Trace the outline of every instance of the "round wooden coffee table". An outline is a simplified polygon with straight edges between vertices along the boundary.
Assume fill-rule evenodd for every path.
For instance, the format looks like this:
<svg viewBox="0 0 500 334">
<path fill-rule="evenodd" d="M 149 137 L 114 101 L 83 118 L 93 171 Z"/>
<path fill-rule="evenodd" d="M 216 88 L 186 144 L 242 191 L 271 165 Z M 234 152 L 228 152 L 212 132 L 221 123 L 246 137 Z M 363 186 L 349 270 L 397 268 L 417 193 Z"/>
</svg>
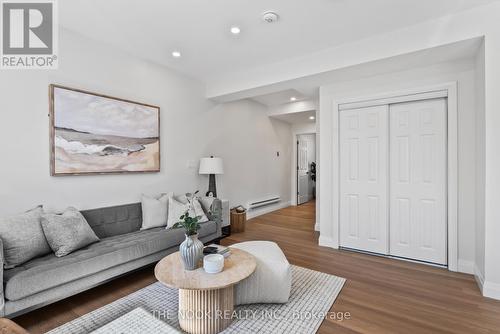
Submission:
<svg viewBox="0 0 500 334">
<path fill-rule="evenodd" d="M 241 250 L 231 248 L 231 255 L 225 259 L 223 272 L 216 274 L 207 274 L 202 267 L 192 271 L 185 270 L 178 251 L 162 259 L 155 267 L 155 275 L 158 281 L 170 287 L 179 289 L 179 322 L 182 329 L 188 333 L 207 334 L 213 334 L 221 332 L 231 324 L 234 307 L 234 300 L 233 289 L 234 285 L 251 275 L 255 271 L 256 265 L 255 258 L 250 254 Z"/>
</svg>

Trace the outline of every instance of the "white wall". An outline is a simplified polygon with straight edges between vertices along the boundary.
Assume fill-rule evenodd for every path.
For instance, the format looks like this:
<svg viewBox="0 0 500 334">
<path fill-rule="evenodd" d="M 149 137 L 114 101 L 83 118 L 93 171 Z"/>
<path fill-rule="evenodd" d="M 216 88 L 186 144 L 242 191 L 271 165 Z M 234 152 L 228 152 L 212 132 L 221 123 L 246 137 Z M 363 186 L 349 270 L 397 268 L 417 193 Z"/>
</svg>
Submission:
<svg viewBox="0 0 500 334">
<path fill-rule="evenodd" d="M 500 224 L 500 156 L 499 152 L 500 134 L 500 93 L 500 22 L 497 11 L 496 22 L 488 21 L 489 27 L 489 32 L 485 38 L 485 129 L 485 211 L 485 274 L 483 288 L 483 295 L 500 300 Z"/>
<path fill-rule="evenodd" d="M 232 207 L 240 204 L 246 206 L 248 202 L 278 195 L 282 199 L 281 203 L 267 209 L 290 205 L 290 175 L 289 162 L 291 158 L 292 148 L 290 124 L 268 117 L 267 107 L 250 100 L 243 100 L 219 105 L 202 115 L 200 121 L 205 125 L 199 145 L 205 156 L 212 155 L 223 157 L 225 174 L 217 176 L 218 192 L 219 197 L 228 198 Z M 204 178 L 202 188 L 206 189 L 208 185 L 208 178 Z"/>
<path fill-rule="evenodd" d="M 203 97 L 203 86 L 195 81 L 162 67 L 138 60 L 65 30 L 60 31 L 60 57 L 58 70 L 47 70 L 3 71 L 0 75 L 0 109 L 2 120 L 0 127 L 0 137 L 4 145 L 0 174 L 1 180 L 0 197 L 1 201 L 0 216 L 16 213 L 42 203 L 49 208 L 61 209 L 71 204 L 81 209 L 137 201 L 141 192 L 156 193 L 169 190 L 182 191 L 195 188 L 198 181 L 193 170 L 185 169 L 186 160 L 199 158 L 199 150 L 195 142 L 183 139 L 187 129 L 193 130 L 201 128 L 191 120 L 203 110 L 207 110 L 210 106 Z M 48 86 L 51 82 L 160 106 L 161 110 L 161 156 L 162 172 L 155 174 L 133 175 L 49 177 L 49 159 Z"/>
<path fill-rule="evenodd" d="M 209 182 L 206 178 L 197 174 L 197 164 L 200 157 L 211 154 L 216 154 L 224 157 L 226 174 L 219 177 L 221 195 L 231 200 L 231 204 L 245 202 L 270 193 L 279 193 L 288 201 L 290 192 L 289 173 L 276 173 L 285 160 L 288 171 L 291 147 L 289 126 L 278 121 L 270 121 L 260 105 L 244 102 L 217 106 L 205 99 L 203 86 L 200 82 L 163 67 L 132 57 L 117 50 L 65 30 L 60 30 L 60 66 L 58 70 L 40 71 L 0 71 L 0 140 L 2 147 L 0 166 L 0 217 L 18 213 L 39 204 L 45 204 L 47 208 L 60 210 L 70 205 L 83 209 L 139 201 L 141 192 L 153 194 L 169 191 L 180 193 L 197 189 L 206 191 Z M 48 86 L 51 82 L 59 84 L 161 106 L 161 172 L 149 174 L 50 177 L 49 172 L 49 153 Z M 279 158 L 273 157 L 273 152 L 279 150 L 284 154 Z M 188 168 L 188 162 L 194 162 L 194 166 Z"/>
<path fill-rule="evenodd" d="M 480 283 L 480 288 L 484 284 L 485 270 L 485 46 L 483 42 L 476 57 L 475 72 L 475 123 L 476 127 L 475 136 L 475 180 L 476 184 L 475 211 L 475 265 L 474 272 Z"/>
<path fill-rule="evenodd" d="M 300 101 L 273 106 L 268 107 L 268 113 L 273 116 L 280 115 L 297 113 L 317 110 L 318 103 L 314 100 L 303 100 L 305 101 Z M 296 126 L 302 126 L 299 122 Z"/>
<path fill-rule="evenodd" d="M 368 78 L 321 87 L 320 94 L 320 125 L 321 141 L 320 145 L 321 167 L 320 194 L 323 202 L 320 222 L 321 226 L 321 238 L 328 245 L 330 239 L 334 238 L 338 232 L 332 229 L 331 223 L 334 212 L 332 206 L 327 206 L 329 200 L 334 201 L 331 187 L 323 186 L 329 184 L 337 185 L 335 176 L 325 171 L 331 170 L 332 163 L 335 158 L 332 148 L 333 137 L 338 130 L 333 128 L 332 111 L 332 104 L 334 99 L 343 98 L 355 98 L 393 91 L 416 88 L 428 85 L 434 85 L 454 81 L 458 81 L 458 159 L 459 179 L 458 183 L 459 193 L 458 221 L 459 253 L 459 270 L 472 273 L 475 256 L 475 179 L 470 175 L 475 175 L 475 78 L 474 61 L 470 59 L 440 64 L 434 66 L 376 76 Z"/>
<path fill-rule="evenodd" d="M 316 132 L 316 122 L 309 122 L 305 123 L 295 123 L 291 125 L 291 130 L 294 135 L 294 137 L 299 134 L 317 133 Z"/>
</svg>

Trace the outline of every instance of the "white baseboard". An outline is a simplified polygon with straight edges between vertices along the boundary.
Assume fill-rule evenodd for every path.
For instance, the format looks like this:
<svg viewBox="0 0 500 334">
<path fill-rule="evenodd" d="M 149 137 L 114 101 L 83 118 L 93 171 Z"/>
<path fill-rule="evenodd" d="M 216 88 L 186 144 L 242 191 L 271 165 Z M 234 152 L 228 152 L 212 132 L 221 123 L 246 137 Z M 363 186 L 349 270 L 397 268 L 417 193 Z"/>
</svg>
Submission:
<svg viewBox="0 0 500 334">
<path fill-rule="evenodd" d="M 247 211 L 247 219 L 249 219 L 257 217 L 283 208 L 288 207 L 292 204 L 291 203 L 290 200 L 286 202 L 280 202 L 263 208 L 257 209 L 255 209 Z"/>
<path fill-rule="evenodd" d="M 315 222 L 314 230 L 316 231 L 320 231 L 320 226 L 318 221 Z"/>
<path fill-rule="evenodd" d="M 474 265 L 474 276 L 477 283 L 481 292 L 482 293 L 483 293 L 484 279 L 484 277 L 482 273 L 476 265 Z"/>
<path fill-rule="evenodd" d="M 498 300 L 500 300 L 500 284 L 487 281 L 485 279 L 482 273 L 481 273 L 477 267 L 475 267 L 475 277 L 483 296 L 491 298 Z"/>
<path fill-rule="evenodd" d="M 485 279 L 482 272 L 476 267 L 478 266 L 474 266 L 474 276 L 483 296 L 486 297 L 498 300 L 500 300 L 500 284 L 487 281 Z"/>
<path fill-rule="evenodd" d="M 483 296 L 491 298 L 498 300 L 500 300 L 500 284 L 487 281 L 485 281 L 483 285 L 483 289 L 482 290 Z"/>
<path fill-rule="evenodd" d="M 475 263 L 471 261 L 460 259 L 458 259 L 458 272 L 475 275 Z"/>
<path fill-rule="evenodd" d="M 336 246 L 332 238 L 320 235 L 319 240 L 319 244 L 320 246 L 329 247 L 331 248 L 338 249 L 338 246 Z"/>
</svg>

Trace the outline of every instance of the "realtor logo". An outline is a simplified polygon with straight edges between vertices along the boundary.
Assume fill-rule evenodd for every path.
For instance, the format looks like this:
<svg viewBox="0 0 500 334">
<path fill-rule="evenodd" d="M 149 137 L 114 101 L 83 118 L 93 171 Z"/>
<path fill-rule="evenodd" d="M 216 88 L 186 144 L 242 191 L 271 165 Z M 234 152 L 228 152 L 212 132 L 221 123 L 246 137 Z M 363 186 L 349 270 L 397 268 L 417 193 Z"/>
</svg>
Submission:
<svg viewBox="0 0 500 334">
<path fill-rule="evenodd" d="M 3 0 L 1 3 L 2 31 L 1 36 L 2 38 L 1 69 L 52 69 L 57 68 L 57 45 L 56 4 L 54 0 L 24 2 L 13 0 Z"/>
</svg>

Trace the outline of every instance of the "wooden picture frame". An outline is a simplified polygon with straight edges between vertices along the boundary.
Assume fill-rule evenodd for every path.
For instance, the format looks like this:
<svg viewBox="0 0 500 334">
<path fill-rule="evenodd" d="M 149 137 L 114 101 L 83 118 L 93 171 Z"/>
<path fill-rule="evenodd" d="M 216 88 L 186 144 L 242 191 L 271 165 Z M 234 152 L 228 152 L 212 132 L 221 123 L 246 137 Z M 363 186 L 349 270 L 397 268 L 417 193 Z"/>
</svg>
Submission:
<svg viewBox="0 0 500 334">
<path fill-rule="evenodd" d="M 81 175 L 121 174 L 128 173 L 154 173 L 160 171 L 161 156 L 160 143 L 160 107 L 138 102 L 59 85 L 51 84 L 49 88 L 50 152 L 50 176 Z"/>
</svg>

